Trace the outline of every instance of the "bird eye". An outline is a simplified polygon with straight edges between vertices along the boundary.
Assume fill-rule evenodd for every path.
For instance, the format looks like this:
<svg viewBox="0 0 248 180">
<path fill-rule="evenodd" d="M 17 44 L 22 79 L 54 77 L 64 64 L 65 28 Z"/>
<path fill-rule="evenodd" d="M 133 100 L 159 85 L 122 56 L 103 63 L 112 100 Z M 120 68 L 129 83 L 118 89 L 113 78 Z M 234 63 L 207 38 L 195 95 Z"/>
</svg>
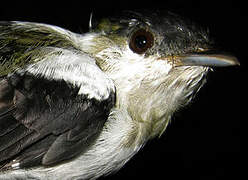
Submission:
<svg viewBox="0 0 248 180">
<path fill-rule="evenodd" d="M 132 36 L 131 37 L 130 41 L 129 46 L 135 53 L 141 54 L 146 52 L 147 50 L 148 49 L 152 47 L 154 42 L 154 38 L 152 33 L 144 29 L 139 29 L 138 31 L 134 32 Z"/>
</svg>

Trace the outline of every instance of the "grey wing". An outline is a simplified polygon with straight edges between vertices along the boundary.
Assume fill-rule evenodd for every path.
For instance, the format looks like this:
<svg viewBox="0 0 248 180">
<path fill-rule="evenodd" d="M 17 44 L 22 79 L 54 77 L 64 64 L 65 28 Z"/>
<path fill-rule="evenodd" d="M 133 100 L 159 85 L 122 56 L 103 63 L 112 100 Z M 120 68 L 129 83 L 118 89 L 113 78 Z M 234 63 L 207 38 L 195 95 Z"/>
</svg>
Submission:
<svg viewBox="0 0 248 180">
<path fill-rule="evenodd" d="M 94 141 L 98 136 L 102 129 L 111 109 L 114 105 L 115 101 L 115 91 L 113 83 L 98 67 L 93 59 L 76 48 L 53 44 L 49 44 L 44 46 L 40 45 L 36 47 L 31 46 L 30 51 L 28 51 L 28 43 L 23 46 L 15 42 L 12 46 L 5 41 L 5 46 L 0 47 L 0 57 L 5 60 L 0 66 L 5 66 L 9 59 L 9 63 L 12 69 L 17 57 L 22 61 L 30 61 L 24 65 L 19 64 L 11 72 L 3 73 L 0 78 L 0 171 L 13 168 L 18 164 L 18 168 L 30 167 L 40 165 L 48 165 L 55 164 L 74 157 L 85 151 Z M 24 54 L 18 56 L 18 54 L 11 56 L 11 52 L 15 53 L 18 49 L 24 52 L 25 47 L 26 50 Z M 0 35 L 0 40 L 2 40 L 2 45 L 5 37 Z M 58 37 L 60 32 L 53 32 Z M 4 54 L 3 52 L 4 47 L 8 47 L 7 48 Z M 68 42 L 64 44 L 72 44 L 75 42 Z M 68 40 L 62 38 L 64 42 Z M 28 42 L 26 38 L 25 42 Z"/>
</svg>

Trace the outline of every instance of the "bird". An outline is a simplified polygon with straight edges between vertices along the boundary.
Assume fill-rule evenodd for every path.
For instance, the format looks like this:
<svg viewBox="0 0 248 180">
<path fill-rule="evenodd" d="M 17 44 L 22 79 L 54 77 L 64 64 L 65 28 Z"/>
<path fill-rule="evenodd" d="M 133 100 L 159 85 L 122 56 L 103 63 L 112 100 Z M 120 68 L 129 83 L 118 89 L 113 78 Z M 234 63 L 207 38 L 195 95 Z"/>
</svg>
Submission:
<svg viewBox="0 0 248 180">
<path fill-rule="evenodd" d="M 124 11 L 118 15 L 111 16 L 95 21 L 91 14 L 89 24 L 89 31 L 85 33 L 75 33 L 57 26 L 33 22 L 13 21 L 0 21 L 0 179 L 9 180 L 19 179 L 60 180 L 93 180 L 120 170 L 148 141 L 163 134 L 174 113 L 191 102 L 197 93 L 206 82 L 207 73 L 215 67 L 222 67 L 240 65 L 236 57 L 219 50 L 210 36 L 208 29 L 202 27 L 186 18 L 170 12 L 158 11 Z"/>
</svg>

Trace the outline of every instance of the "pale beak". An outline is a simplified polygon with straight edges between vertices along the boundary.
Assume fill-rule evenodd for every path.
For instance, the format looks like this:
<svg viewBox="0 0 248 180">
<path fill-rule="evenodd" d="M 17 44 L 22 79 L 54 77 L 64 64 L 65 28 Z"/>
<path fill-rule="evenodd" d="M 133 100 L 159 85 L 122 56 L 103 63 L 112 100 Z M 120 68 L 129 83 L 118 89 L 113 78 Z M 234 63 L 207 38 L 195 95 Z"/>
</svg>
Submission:
<svg viewBox="0 0 248 180">
<path fill-rule="evenodd" d="M 218 53 L 211 51 L 207 51 L 203 52 L 190 54 L 184 55 L 186 56 L 181 56 L 179 57 L 180 61 L 179 66 L 201 66 L 218 67 L 222 67 L 229 66 L 240 65 L 240 64 L 236 57 L 225 53 Z"/>
</svg>

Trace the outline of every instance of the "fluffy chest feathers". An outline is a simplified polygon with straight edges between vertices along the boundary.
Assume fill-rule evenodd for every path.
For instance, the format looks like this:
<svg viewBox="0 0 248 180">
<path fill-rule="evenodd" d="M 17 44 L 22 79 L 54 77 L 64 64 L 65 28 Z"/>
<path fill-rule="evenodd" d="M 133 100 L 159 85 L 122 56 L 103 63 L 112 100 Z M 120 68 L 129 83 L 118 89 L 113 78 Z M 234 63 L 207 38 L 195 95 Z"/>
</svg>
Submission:
<svg viewBox="0 0 248 180">
<path fill-rule="evenodd" d="M 192 98 L 198 90 L 202 87 L 205 82 L 205 78 L 209 68 L 208 67 L 192 66 L 174 67 L 173 63 L 157 59 L 156 57 L 148 58 L 143 55 L 138 55 L 129 50 L 127 46 L 124 50 L 114 46 L 110 47 L 112 48 L 105 49 L 99 52 L 96 56 L 108 76 L 112 79 L 116 86 L 117 100 L 116 106 L 121 109 L 124 109 L 133 120 L 136 131 L 131 133 L 134 134 L 138 132 L 142 132 L 140 136 L 142 138 L 146 137 L 149 139 L 157 135 L 161 135 L 162 134 L 171 118 L 172 114 L 179 108 L 187 104 Z"/>
</svg>

